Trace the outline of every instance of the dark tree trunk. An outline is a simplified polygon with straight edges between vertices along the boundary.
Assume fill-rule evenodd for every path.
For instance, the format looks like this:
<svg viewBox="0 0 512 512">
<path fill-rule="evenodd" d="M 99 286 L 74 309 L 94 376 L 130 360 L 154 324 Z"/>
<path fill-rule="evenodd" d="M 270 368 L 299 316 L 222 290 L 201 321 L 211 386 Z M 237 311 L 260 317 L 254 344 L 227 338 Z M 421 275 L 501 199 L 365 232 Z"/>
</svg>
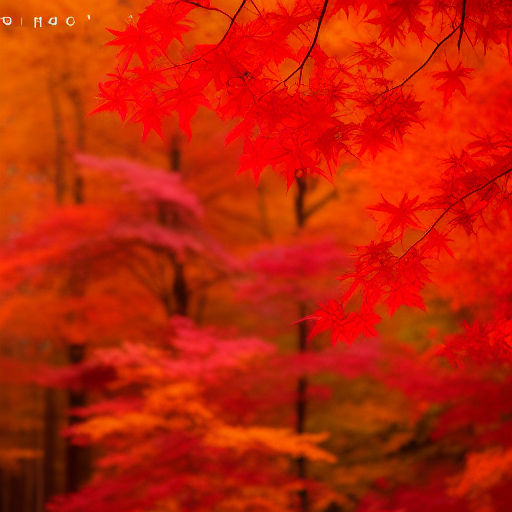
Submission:
<svg viewBox="0 0 512 512">
<path fill-rule="evenodd" d="M 305 428 L 307 415 L 307 396 L 308 382 L 307 378 L 302 376 L 297 380 L 296 399 L 296 433 L 301 434 L 305 432 Z M 306 222 L 305 201 L 307 190 L 307 185 L 304 178 L 296 178 L 297 192 L 295 199 L 295 216 L 296 224 L 299 229 L 303 228 Z M 303 322 L 299 322 L 297 328 L 297 349 L 299 353 L 303 353 L 307 351 L 307 325 Z M 297 475 L 299 479 L 304 480 L 307 478 L 307 462 L 305 458 L 301 456 L 296 459 Z M 306 489 L 301 489 L 298 494 L 299 500 L 299 512 L 309 512 L 309 497 Z M 302 303 L 298 303 L 298 312 L 299 318 L 303 318 L 306 314 L 306 305 Z"/>
<path fill-rule="evenodd" d="M 184 265 L 174 258 L 173 259 L 174 276 L 173 287 L 173 293 L 175 301 L 175 305 L 176 313 L 185 317 L 188 313 L 189 295 Z"/>
<path fill-rule="evenodd" d="M 56 81 L 51 75 L 48 79 L 48 89 L 53 118 L 53 122 L 55 135 L 54 177 L 54 185 L 55 199 L 58 204 L 62 204 L 64 200 L 65 190 L 65 164 L 66 144 L 64 132 L 61 106 L 58 95 Z"/>
<path fill-rule="evenodd" d="M 92 470 L 92 455 L 90 446 L 81 446 L 68 442 L 66 448 L 66 492 L 75 492 L 89 480 Z M 67 91 L 72 105 L 75 118 L 76 142 L 77 150 L 85 151 L 85 114 L 79 92 L 73 88 Z M 85 200 L 83 178 L 75 165 L 72 181 L 72 196 L 74 204 L 79 205 L 83 204 Z M 68 348 L 68 362 L 72 365 L 78 365 L 84 362 L 86 355 L 86 346 L 81 344 L 70 344 Z M 71 389 L 68 394 L 68 406 L 71 411 L 76 408 L 84 407 L 87 403 L 87 395 L 86 390 L 82 389 L 75 390 Z M 80 296 L 84 294 L 84 278 L 81 274 L 80 269 L 75 269 L 70 278 L 69 286 L 71 295 Z M 68 418 L 68 425 L 72 426 L 82 421 L 82 418 L 70 411 Z"/>
<path fill-rule="evenodd" d="M 57 448 L 57 442 L 56 438 L 58 430 L 58 412 L 56 400 L 56 391 L 51 388 L 44 389 L 44 421 L 43 444 L 44 448 L 43 453 L 43 475 L 44 480 L 43 489 L 44 501 L 47 502 L 53 495 L 57 493 L 56 470 L 55 464 Z"/>
<path fill-rule="evenodd" d="M 171 259 L 172 261 L 174 273 L 173 291 L 176 313 L 185 317 L 188 313 L 189 305 L 189 292 L 185 269 L 184 265 L 173 255 Z M 181 165 L 182 155 L 179 137 L 176 136 L 172 138 L 170 150 L 170 159 L 171 171 L 181 173 Z"/>
<path fill-rule="evenodd" d="M 81 446 L 68 442 L 66 448 L 66 492 L 76 492 L 80 487 L 86 483 L 90 476 L 91 468 L 91 451 L 89 446 Z M 70 390 L 68 394 L 68 406 L 70 410 L 77 408 L 84 407 L 87 403 L 86 390 Z M 68 348 L 68 358 L 70 364 L 75 365 L 82 363 L 85 359 L 85 345 L 71 344 Z M 72 412 L 68 413 L 68 425 L 72 426 L 84 420 Z"/>
<path fill-rule="evenodd" d="M 164 288 L 161 299 L 168 316 L 175 314 L 187 316 L 189 312 L 189 287 L 187 281 L 186 272 L 184 264 L 179 260 L 174 252 L 168 252 L 168 260 L 173 270 L 173 278 L 172 287 L 168 290 Z M 169 163 L 171 172 L 181 173 L 181 149 L 178 137 L 173 137 L 169 150 Z M 175 222 L 173 216 L 169 214 L 165 204 L 160 204 L 158 210 L 158 220 L 160 224 L 170 226 Z"/>
<path fill-rule="evenodd" d="M 57 480 L 57 441 L 59 426 L 59 412 L 55 389 L 47 388 L 44 393 L 43 402 L 43 418 L 44 422 L 43 429 L 43 498 L 46 502 L 59 491 Z M 61 105 L 58 93 L 56 79 L 51 74 L 48 78 L 48 90 L 52 112 L 54 129 L 55 143 L 53 178 L 55 202 L 59 205 L 63 204 L 65 196 L 66 180 L 66 143 L 65 139 Z"/>
</svg>

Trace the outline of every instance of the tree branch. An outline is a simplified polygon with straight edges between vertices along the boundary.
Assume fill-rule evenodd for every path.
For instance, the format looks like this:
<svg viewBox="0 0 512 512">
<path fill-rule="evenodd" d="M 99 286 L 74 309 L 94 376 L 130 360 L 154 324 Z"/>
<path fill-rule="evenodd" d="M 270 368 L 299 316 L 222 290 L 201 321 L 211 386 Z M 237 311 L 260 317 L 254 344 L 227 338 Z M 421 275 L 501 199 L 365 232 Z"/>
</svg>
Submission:
<svg viewBox="0 0 512 512">
<path fill-rule="evenodd" d="M 306 210 L 305 215 L 306 220 L 315 213 L 332 200 L 338 197 L 338 192 L 335 188 L 327 194 L 321 198 L 309 208 Z"/>
<path fill-rule="evenodd" d="M 258 100 L 258 101 L 276 89 L 281 85 L 285 83 L 297 73 L 302 71 L 314 48 L 318 39 L 320 31 L 325 15 L 328 6 L 329 0 L 324 0 L 321 12 L 318 21 L 315 33 L 313 39 L 307 52 L 305 56 L 297 68 L 288 75 L 288 76 L 262 95 Z"/>
<path fill-rule="evenodd" d="M 202 9 L 210 11 L 218 12 L 229 18 L 231 20 L 233 20 L 233 17 L 226 12 L 219 8 L 215 7 L 202 5 L 199 3 L 192 0 L 181 0 L 182 2 L 190 4 Z"/>
<path fill-rule="evenodd" d="M 378 97 L 389 93 L 396 89 L 400 88 L 408 82 L 415 76 L 423 69 L 425 68 L 434 56 L 444 43 L 450 39 L 460 28 L 461 24 L 460 24 L 451 31 L 448 35 L 438 42 L 428 57 L 421 65 L 399 84 L 379 94 Z"/>
<path fill-rule="evenodd" d="M 398 259 L 399 261 L 403 258 L 413 249 L 425 239 L 435 228 L 446 215 L 458 204 L 462 202 L 469 197 L 474 194 L 486 188 L 499 179 L 507 175 L 512 172 L 512 167 L 511 167 L 490 179 L 486 182 L 480 186 L 470 191 L 461 197 L 454 201 L 447 207 L 445 209 L 430 226 L 417 241 L 412 244 Z"/>
<path fill-rule="evenodd" d="M 225 40 L 228 36 L 237 18 L 243 9 L 248 0 L 242 0 L 242 1 L 234 15 L 230 16 L 226 13 L 225 13 L 231 20 L 229 25 L 223 36 L 217 44 L 213 47 L 206 51 L 201 56 L 186 62 L 180 64 L 176 64 L 159 70 L 161 72 L 193 64 L 201 60 L 206 56 L 220 47 Z M 189 3 L 196 5 L 194 2 L 190 1 Z M 200 5 L 199 5 L 199 7 L 205 7 Z"/>
<path fill-rule="evenodd" d="M 466 4 L 467 0 L 462 0 L 462 8 L 460 26 L 459 39 L 458 37 L 457 47 L 460 53 L 460 48 L 462 39 L 464 32 L 464 26 L 466 14 Z"/>
</svg>

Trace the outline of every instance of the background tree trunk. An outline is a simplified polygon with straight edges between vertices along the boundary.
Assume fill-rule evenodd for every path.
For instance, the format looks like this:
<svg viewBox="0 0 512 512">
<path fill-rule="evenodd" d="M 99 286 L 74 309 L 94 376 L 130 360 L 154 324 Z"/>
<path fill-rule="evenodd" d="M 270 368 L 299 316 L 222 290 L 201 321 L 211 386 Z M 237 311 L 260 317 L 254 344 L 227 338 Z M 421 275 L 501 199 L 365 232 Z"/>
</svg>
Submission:
<svg viewBox="0 0 512 512">
<path fill-rule="evenodd" d="M 305 432 L 305 428 L 307 416 L 307 399 L 308 381 L 306 377 L 302 376 L 297 380 L 296 397 L 296 433 L 301 434 Z M 300 231 L 305 225 L 306 219 L 305 201 L 307 192 L 307 186 L 304 178 L 296 178 L 297 192 L 295 199 L 295 218 L 296 224 Z M 297 349 L 299 353 L 303 353 L 307 351 L 307 325 L 303 322 L 299 322 L 297 326 Z M 299 498 L 299 508 L 300 512 L 309 512 L 310 507 L 307 489 L 303 489 L 298 492 Z M 307 461 L 303 456 L 299 456 L 296 461 L 298 478 L 304 481 L 307 477 Z M 300 301 L 298 304 L 298 318 L 303 318 L 306 313 L 306 305 Z"/>
</svg>

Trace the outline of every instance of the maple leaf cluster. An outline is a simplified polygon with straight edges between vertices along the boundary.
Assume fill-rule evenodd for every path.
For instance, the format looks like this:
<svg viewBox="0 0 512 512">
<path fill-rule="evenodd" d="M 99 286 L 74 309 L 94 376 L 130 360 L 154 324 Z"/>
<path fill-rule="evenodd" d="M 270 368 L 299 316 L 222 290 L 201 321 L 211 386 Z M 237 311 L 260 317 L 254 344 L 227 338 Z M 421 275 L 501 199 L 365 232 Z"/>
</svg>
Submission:
<svg viewBox="0 0 512 512">
<path fill-rule="evenodd" d="M 127 120 L 144 124 L 143 139 L 153 130 L 162 135 L 162 120 L 177 113 L 181 127 L 191 136 L 190 121 L 200 105 L 213 109 L 221 119 L 237 122 L 226 141 L 243 138 L 243 148 L 238 171 L 252 170 L 257 181 L 265 168 L 270 167 L 283 176 L 289 188 L 298 177 L 317 175 L 331 180 L 341 164 L 400 147 L 404 136 L 415 126 L 422 125 L 422 105 L 413 83 L 445 45 L 465 42 L 488 50 L 490 41 L 506 45 L 512 24 L 509 4 L 496 1 L 491 9 L 486 2 L 445 3 L 410 0 L 399 2 L 369 2 L 358 0 L 305 2 L 300 0 L 271 7 L 243 0 L 232 13 L 205 2 L 159 0 L 150 4 L 126 30 L 112 32 L 117 37 L 110 44 L 120 47 L 118 70 L 101 87 L 101 110 L 114 110 Z M 471 200 L 489 192 L 507 163 L 479 161 L 486 169 L 474 170 L 473 186 L 483 186 L 482 193 L 458 185 L 470 177 L 452 176 L 454 189 L 437 198 L 403 198 L 396 206 L 385 199 L 373 209 L 386 215 L 381 226 L 385 239 L 360 248 L 354 272 L 342 278 L 353 282 L 339 301 L 333 300 L 307 317 L 315 321 L 313 335 L 330 329 L 333 340 L 352 341 L 362 334 L 373 336 L 381 315 L 374 310 L 383 301 L 393 314 L 400 305 L 424 307 L 420 292 L 430 279 L 426 261 L 450 252 L 448 230 L 439 229 L 441 220 L 454 215 L 450 225 L 458 224 L 471 233 L 473 222 L 488 204 Z M 371 36 L 347 46 L 342 55 L 327 51 L 322 35 L 332 25 L 354 17 L 367 26 Z M 393 53 L 397 46 L 405 44 L 412 33 L 421 43 L 427 39 L 438 41 L 423 63 L 400 81 L 393 69 L 398 57 Z M 431 73 L 437 89 L 443 93 L 445 108 L 457 92 L 466 97 L 466 81 L 474 70 L 459 61 L 455 66 L 446 59 L 445 70 Z M 203 44 L 193 37 L 203 15 L 225 19 L 225 29 L 215 43 Z M 400 255 L 395 254 L 406 232 L 424 227 L 426 234 Z M 437 207 L 445 210 L 431 226 L 421 223 L 417 215 L 420 210 L 432 211 Z M 355 295 L 359 296 L 359 312 L 346 303 Z M 379 28 L 374 36 L 371 27 Z"/>
<path fill-rule="evenodd" d="M 406 193 L 396 206 L 386 200 L 369 208 L 385 218 L 380 227 L 383 239 L 358 248 L 353 272 L 348 273 L 340 278 L 346 284 L 346 290 L 339 301 L 332 300 L 307 318 L 316 320 L 313 335 L 330 328 L 333 342 L 339 340 L 351 342 L 359 335 L 376 334 L 372 327 L 379 319 L 375 314 L 375 309 L 382 303 L 387 304 L 391 316 L 401 305 L 426 309 L 420 293 L 430 280 L 432 264 L 440 259 L 443 253 L 453 257 L 450 236 L 455 236 L 460 228 L 468 234 L 474 234 L 482 229 L 493 229 L 504 222 L 503 215 L 508 215 L 510 211 L 509 189 L 507 176 L 512 170 L 510 145 L 501 133 L 501 143 L 492 144 L 492 154 L 482 150 L 483 141 L 480 137 L 468 143 L 459 156 L 453 155 L 445 161 L 445 168 L 437 187 L 442 193 L 430 197 L 423 203 L 418 203 L 418 196 L 410 200 Z M 439 212 L 432 222 L 421 222 L 417 215 L 421 210 L 432 219 L 432 212 Z M 346 308 L 356 297 L 360 312 L 345 312 Z M 356 314 L 367 320 L 359 323 L 353 321 Z M 406 243 L 404 235 L 412 231 L 416 239 L 409 236 Z M 497 134 L 493 140 L 500 140 Z"/>
<path fill-rule="evenodd" d="M 239 171 L 252 170 L 256 179 L 268 165 L 285 177 L 289 188 L 297 175 L 321 175 L 330 180 L 342 161 L 367 152 L 374 155 L 383 147 L 394 147 L 418 120 L 420 105 L 413 95 L 399 90 L 386 93 L 390 82 L 384 78 L 384 71 L 391 63 L 391 56 L 378 43 L 356 43 L 351 58 L 342 60 L 326 54 L 318 40 L 321 27 L 337 16 L 340 10 L 349 8 L 336 2 L 312 3 L 299 1 L 291 5 L 279 5 L 273 10 L 244 1 L 232 15 L 208 4 L 160 0 L 148 6 L 136 22 L 122 31 L 113 31 L 116 38 L 111 44 L 121 47 L 117 72 L 101 85 L 100 97 L 103 101 L 98 110 L 115 110 L 124 118 L 144 125 L 144 139 L 152 130 L 162 134 L 162 120 L 174 113 L 178 115 L 181 127 L 191 136 L 190 121 L 200 105 L 211 107 L 223 119 L 235 119 L 238 123 L 226 140 L 243 137 L 244 145 Z M 201 10 L 212 11 L 212 15 L 227 17 L 227 29 L 217 43 L 188 46 L 182 38 L 183 33 L 194 29 L 194 16 Z M 411 16 L 405 16 L 399 26 L 411 24 Z M 366 17 L 371 24 L 376 20 L 369 15 L 374 9 L 368 9 Z M 351 6 L 361 12 L 363 3 L 356 2 Z M 167 24 L 163 32 L 163 19 Z"/>
</svg>

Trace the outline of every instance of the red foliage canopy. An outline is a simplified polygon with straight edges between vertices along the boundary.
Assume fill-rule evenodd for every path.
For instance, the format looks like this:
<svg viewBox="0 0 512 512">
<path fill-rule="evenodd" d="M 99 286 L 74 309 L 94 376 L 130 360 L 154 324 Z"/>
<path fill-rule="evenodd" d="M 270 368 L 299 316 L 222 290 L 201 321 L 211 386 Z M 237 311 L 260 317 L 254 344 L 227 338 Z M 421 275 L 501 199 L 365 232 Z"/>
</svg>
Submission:
<svg viewBox="0 0 512 512">
<path fill-rule="evenodd" d="M 408 0 L 391 2 L 360 0 L 295 1 L 270 8 L 253 1 L 243 0 L 231 14 L 205 1 L 155 0 L 123 31 L 112 31 L 116 38 L 110 43 L 120 47 L 118 70 L 101 86 L 102 110 L 113 110 L 144 127 L 144 138 L 152 129 L 161 134 L 162 119 L 176 112 L 183 129 L 190 135 L 190 120 L 200 105 L 207 105 L 223 119 L 237 122 L 227 141 L 240 137 L 244 142 L 239 171 L 252 170 L 256 180 L 267 166 L 283 176 L 289 188 L 297 177 L 319 175 L 330 180 L 342 162 L 377 154 L 386 148 L 397 148 L 410 128 L 421 123 L 422 100 L 417 97 L 414 82 L 439 52 L 450 45 L 482 47 L 484 52 L 493 44 L 507 47 L 512 26 L 512 9 L 508 1 L 478 1 L 448 2 Z M 424 308 L 420 292 L 429 280 L 428 260 L 437 260 L 444 251 L 450 253 L 448 233 L 459 226 L 471 234 L 489 210 L 508 209 L 508 195 L 505 177 L 510 173 L 511 148 L 505 126 L 501 126 L 468 144 L 461 157 L 451 156 L 438 184 L 441 193 L 434 197 L 408 199 L 406 194 L 397 205 L 385 200 L 373 209 L 387 214 L 381 227 L 382 238 L 359 250 L 354 271 L 341 279 L 349 285 L 338 303 L 333 300 L 308 317 L 316 321 L 313 333 L 330 329 L 334 341 L 352 341 L 361 334 L 372 334 L 379 317 L 375 310 L 380 303 L 387 303 L 392 314 L 401 304 Z M 345 17 L 367 24 L 364 39 L 356 41 L 339 55 L 328 51 L 322 40 L 322 30 Z M 420 66 L 399 82 L 393 66 L 400 60 L 395 49 L 409 40 L 412 33 L 420 41 L 438 41 Z M 433 73 L 434 82 L 443 93 L 445 107 L 457 91 L 464 95 L 472 70 L 460 61 L 454 66 L 446 61 L 445 70 Z M 204 12 L 227 19 L 224 35 L 215 43 L 188 42 L 183 36 L 195 31 L 198 16 Z M 417 241 L 404 250 L 404 238 L 411 230 L 420 231 Z M 420 209 L 427 212 L 441 211 L 432 221 L 418 219 Z M 357 313 L 347 303 L 356 296 L 360 305 Z"/>
</svg>

